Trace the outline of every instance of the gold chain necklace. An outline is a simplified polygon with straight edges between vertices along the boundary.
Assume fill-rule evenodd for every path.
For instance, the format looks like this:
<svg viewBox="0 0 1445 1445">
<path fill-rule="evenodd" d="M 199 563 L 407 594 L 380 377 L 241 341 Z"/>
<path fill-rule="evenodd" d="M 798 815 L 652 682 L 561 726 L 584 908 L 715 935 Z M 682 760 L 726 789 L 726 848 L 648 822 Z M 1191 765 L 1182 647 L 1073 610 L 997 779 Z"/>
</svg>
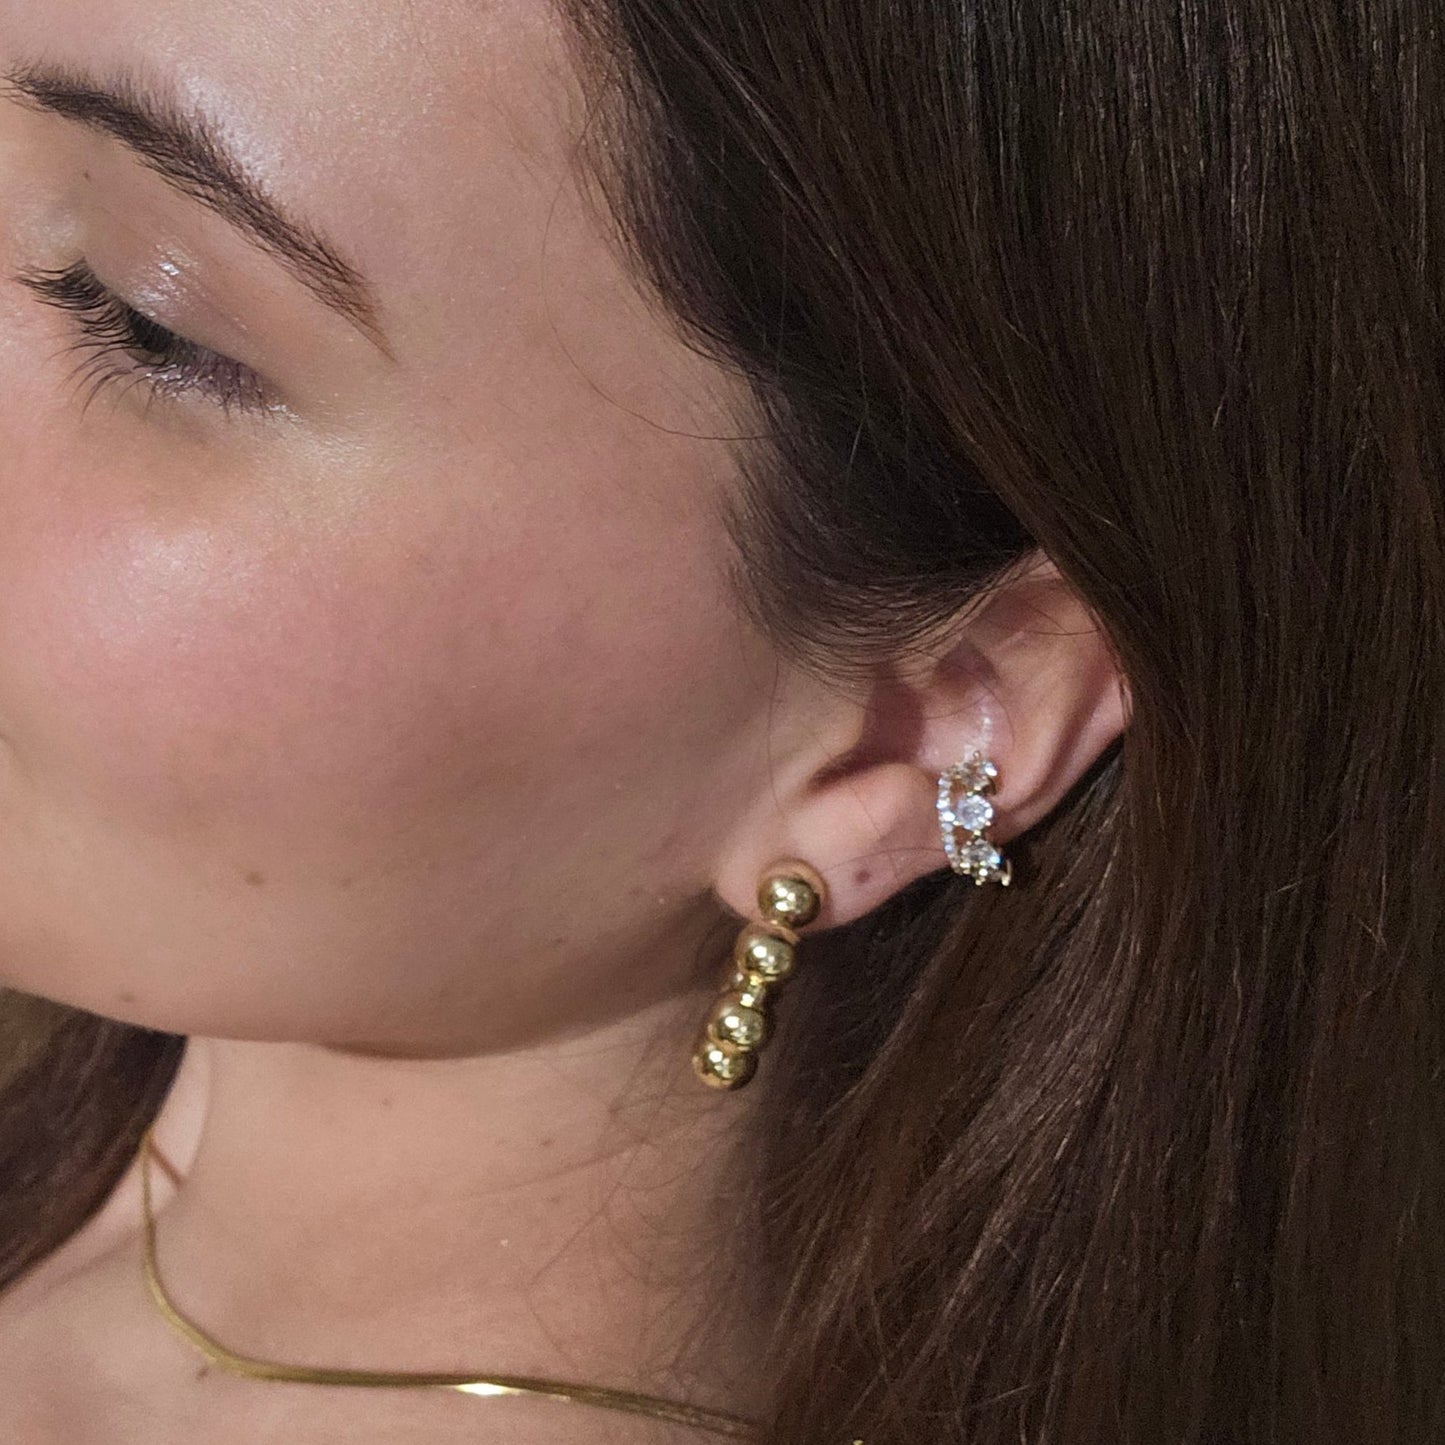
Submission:
<svg viewBox="0 0 1445 1445">
<path fill-rule="evenodd" d="M 377 1372 L 292 1366 L 248 1357 L 228 1350 L 177 1309 L 165 1291 L 156 1263 L 156 1222 L 152 1205 L 150 1170 L 152 1156 L 160 1157 L 148 1128 L 142 1138 L 143 1266 L 145 1281 L 156 1306 L 173 1329 L 215 1366 L 248 1378 L 320 1385 L 450 1390 L 476 1397 L 535 1396 L 566 1403 L 607 1408 L 660 1419 L 732 1439 L 758 1440 L 756 1428 L 741 1417 L 633 1392 L 525 1376 L 452 1374 L 416 1372 Z"/>
</svg>

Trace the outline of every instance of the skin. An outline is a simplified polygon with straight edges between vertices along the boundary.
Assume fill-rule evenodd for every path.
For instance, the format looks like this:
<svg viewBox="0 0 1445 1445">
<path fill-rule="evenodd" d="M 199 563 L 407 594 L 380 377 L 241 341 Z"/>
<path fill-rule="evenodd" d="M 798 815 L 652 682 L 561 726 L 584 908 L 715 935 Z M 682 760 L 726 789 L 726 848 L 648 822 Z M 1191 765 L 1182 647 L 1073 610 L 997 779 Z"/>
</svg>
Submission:
<svg viewBox="0 0 1445 1445">
<path fill-rule="evenodd" d="M 997 842 L 1042 819 L 1127 722 L 1125 689 L 1089 614 L 1044 559 L 905 667 L 845 690 L 797 672 L 739 615 L 718 507 L 738 478 L 731 437 L 750 429 L 742 382 L 689 349 L 611 249 L 570 157 L 584 107 L 559 20 L 544 4 L 339 0 L 322 8 L 255 0 L 0 0 L 0 62 L 139 68 L 212 117 L 271 196 L 335 240 L 375 292 L 386 346 L 322 307 L 285 268 L 108 140 L 11 100 L 0 103 L 0 428 L 6 452 L 0 555 L 0 983 L 191 1038 L 157 1135 L 182 1178 L 161 1188 L 163 1271 L 181 1305 L 234 1348 L 285 1360 L 388 1369 L 506 1370 L 621 1385 L 749 1413 L 768 1328 L 741 1219 L 767 1076 L 735 1096 L 700 1089 L 686 1062 L 730 939 L 770 864 L 803 857 L 829 885 L 822 927 L 849 922 L 943 861 L 932 804 L 937 771 L 978 745 L 999 763 Z M 200 1372 L 141 1291 L 135 1170 L 88 1228 L 0 1302 L 0 1434 L 25 1441 L 466 1440 L 488 1425 L 518 1442 L 703 1439 L 693 1432 L 535 1402 L 307 1391 Z M 232 415 L 197 393 L 155 400 L 140 384 L 112 385 L 89 400 L 74 378 L 74 324 L 15 278 L 85 260 L 131 306 L 262 375 L 285 409 Z"/>
</svg>

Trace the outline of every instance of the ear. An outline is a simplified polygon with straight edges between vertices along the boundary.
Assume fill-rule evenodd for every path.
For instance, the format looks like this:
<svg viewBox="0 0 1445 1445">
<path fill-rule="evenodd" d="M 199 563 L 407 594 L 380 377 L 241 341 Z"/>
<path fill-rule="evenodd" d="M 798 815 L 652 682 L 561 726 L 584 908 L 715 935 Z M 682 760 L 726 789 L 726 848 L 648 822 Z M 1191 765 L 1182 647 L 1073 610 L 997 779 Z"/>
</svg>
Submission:
<svg viewBox="0 0 1445 1445">
<path fill-rule="evenodd" d="M 939 641 L 847 691 L 830 691 L 800 673 L 786 673 L 775 696 L 770 758 L 758 799 L 729 840 L 715 872 L 718 897 L 742 917 L 755 916 L 757 885 L 768 870 L 788 857 L 806 862 L 822 876 L 829 896 L 814 928 L 844 924 L 872 910 L 915 879 L 947 865 L 936 809 L 938 774 L 977 748 L 997 765 L 990 839 L 1000 846 L 1044 818 L 1126 726 L 1129 710 L 1127 688 L 1111 648 L 1090 611 L 1042 553 L 1034 553 L 971 607 Z"/>
</svg>

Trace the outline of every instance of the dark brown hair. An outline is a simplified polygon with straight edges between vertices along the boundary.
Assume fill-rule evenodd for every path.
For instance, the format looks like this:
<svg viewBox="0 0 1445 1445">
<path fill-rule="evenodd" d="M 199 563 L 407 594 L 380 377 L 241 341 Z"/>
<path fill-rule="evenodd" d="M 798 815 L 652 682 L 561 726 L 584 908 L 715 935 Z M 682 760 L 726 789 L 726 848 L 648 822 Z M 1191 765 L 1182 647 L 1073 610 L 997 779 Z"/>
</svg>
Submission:
<svg viewBox="0 0 1445 1445">
<path fill-rule="evenodd" d="M 1445 30 L 1428 0 L 1059 0 L 565 0 L 595 101 L 584 153 L 628 253 L 698 346 L 752 380 L 758 421 L 733 514 L 740 597 L 784 647 L 828 675 L 883 667 L 964 610 L 1011 562 L 1042 548 L 1097 614 L 1130 685 L 1131 725 L 1048 820 L 1010 844 L 1016 886 L 981 890 L 942 871 L 857 924 L 813 941 L 826 966 L 802 970 L 776 1063 L 765 1219 L 779 1280 L 770 1439 L 778 1445 L 1128 1445 L 1341 1440 L 1376 1445 L 1445 1440 L 1445 990 L 1440 979 L 1445 838 L 1441 279 L 1445 279 Z M 116 1177 L 174 1067 L 177 1041 L 57 1009 L 0 1104 L 0 1280 L 55 1246 Z"/>
</svg>

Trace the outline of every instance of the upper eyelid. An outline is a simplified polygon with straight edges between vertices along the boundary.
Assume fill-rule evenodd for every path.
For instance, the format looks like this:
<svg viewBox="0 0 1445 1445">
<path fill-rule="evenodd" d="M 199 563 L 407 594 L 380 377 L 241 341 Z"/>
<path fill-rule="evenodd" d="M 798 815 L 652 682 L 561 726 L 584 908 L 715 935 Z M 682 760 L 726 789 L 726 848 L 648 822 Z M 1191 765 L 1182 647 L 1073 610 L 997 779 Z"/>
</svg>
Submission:
<svg viewBox="0 0 1445 1445">
<path fill-rule="evenodd" d="M 31 269 L 18 272 L 16 279 L 44 301 L 78 316 L 104 308 L 112 308 L 163 333 L 174 342 L 219 355 L 175 330 L 131 303 L 104 283 L 85 262 L 77 262 L 68 267 L 55 270 Z"/>
<path fill-rule="evenodd" d="M 289 407 L 274 399 L 269 383 L 247 364 L 199 343 L 143 312 L 115 292 L 83 260 L 56 271 L 33 270 L 21 272 L 14 278 L 37 294 L 40 301 L 70 314 L 82 331 L 90 333 L 76 344 L 91 349 L 94 361 L 109 354 L 145 352 L 146 347 L 127 343 L 127 338 L 106 329 L 132 325 L 136 320 L 164 335 L 167 348 L 181 352 L 184 358 L 168 363 L 171 369 L 211 372 L 209 379 L 198 378 L 184 385 L 164 376 L 165 366 L 151 361 L 149 374 L 138 360 L 137 378 L 149 382 L 157 392 L 173 397 L 181 391 L 203 390 L 228 413 L 237 410 L 273 416 L 294 415 Z M 214 372 L 231 368 L 241 377 L 227 388 L 214 383 Z"/>
</svg>

